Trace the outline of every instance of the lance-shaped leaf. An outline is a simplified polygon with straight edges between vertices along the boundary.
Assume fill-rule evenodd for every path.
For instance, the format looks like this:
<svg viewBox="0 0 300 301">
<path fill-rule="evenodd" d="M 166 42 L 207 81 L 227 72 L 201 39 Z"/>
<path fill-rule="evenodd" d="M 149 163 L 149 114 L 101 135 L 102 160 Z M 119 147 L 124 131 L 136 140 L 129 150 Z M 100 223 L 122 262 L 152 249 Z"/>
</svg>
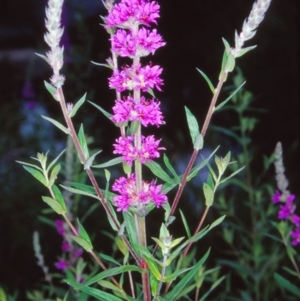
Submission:
<svg viewBox="0 0 300 301">
<path fill-rule="evenodd" d="M 47 187 L 47 181 L 45 177 L 41 172 L 34 168 L 28 167 L 30 166 L 24 166 L 23 164 L 23 168 L 26 170 L 34 177 L 44 185 Z"/>
<path fill-rule="evenodd" d="M 112 70 L 114 69 L 108 64 L 99 63 L 92 61 L 91 62 L 92 64 L 104 67 L 108 68 Z"/>
<path fill-rule="evenodd" d="M 172 174 L 173 175 L 175 180 L 177 181 L 175 182 L 180 182 L 180 181 L 179 177 L 174 169 L 171 164 L 169 160 L 169 159 L 166 154 L 164 154 L 163 159 L 165 164 L 168 169 Z"/>
<path fill-rule="evenodd" d="M 56 213 L 61 214 L 65 214 L 67 212 L 58 201 L 54 199 L 47 196 L 42 196 L 42 200 L 50 206 Z"/>
<path fill-rule="evenodd" d="M 93 248 L 90 238 L 88 234 L 84 228 L 79 221 L 78 219 L 77 221 L 79 229 L 79 236 L 77 236 L 71 235 L 71 238 L 75 241 L 83 248 L 88 252 L 90 252 Z"/>
<path fill-rule="evenodd" d="M 207 296 L 222 282 L 225 278 L 225 276 L 222 276 L 220 279 L 216 280 L 210 288 L 209 290 L 208 290 L 204 293 L 199 301 L 203 301 L 206 300 Z"/>
<path fill-rule="evenodd" d="M 121 158 L 123 157 L 119 157 L 115 158 L 106 162 L 101 164 L 91 166 L 94 168 L 105 168 L 115 165 L 122 163 L 122 162 Z"/>
<path fill-rule="evenodd" d="M 55 185 L 53 185 L 52 190 L 54 194 L 57 201 L 66 212 L 67 212 L 67 208 L 65 203 L 64 198 L 58 187 Z"/>
<path fill-rule="evenodd" d="M 121 266 L 109 269 L 99 273 L 88 280 L 86 282 L 82 284 L 78 284 L 77 288 L 81 289 L 82 288 L 89 286 L 101 280 L 112 277 L 116 275 L 121 274 L 127 272 L 138 272 L 142 273 L 143 271 L 143 269 L 133 265 L 123 265 L 125 266 Z"/>
<path fill-rule="evenodd" d="M 195 144 L 197 137 L 200 133 L 199 130 L 199 126 L 197 121 L 195 117 L 186 106 L 185 109 L 188 125 L 190 133 L 192 140 L 193 145 Z"/>
<path fill-rule="evenodd" d="M 62 165 L 58 164 L 52 169 L 48 185 L 46 186 L 49 188 L 51 188 L 57 178 L 57 176 L 61 168 L 61 166 Z"/>
<path fill-rule="evenodd" d="M 203 186 L 203 190 L 205 198 L 205 202 L 206 206 L 212 206 L 214 198 L 214 193 L 210 186 L 206 183 L 204 183 Z"/>
<path fill-rule="evenodd" d="M 225 182 L 237 174 L 245 168 L 245 166 L 242 167 L 235 171 L 229 176 L 224 179 L 223 178 L 220 182 L 220 184 Z"/>
<path fill-rule="evenodd" d="M 90 192 L 87 192 L 87 191 L 75 188 L 66 186 L 64 185 L 59 185 L 63 188 L 75 194 L 85 195 L 96 199 L 99 200 L 98 196 L 97 195 Z"/>
<path fill-rule="evenodd" d="M 299 287 L 298 287 L 292 283 L 290 281 L 279 274 L 275 272 L 274 277 L 277 283 L 280 287 L 285 289 L 287 290 L 296 296 L 300 297 L 300 291 Z"/>
<path fill-rule="evenodd" d="M 206 159 L 204 160 L 199 164 L 192 168 L 192 169 L 189 175 L 188 176 L 188 181 L 190 180 L 197 175 L 200 170 L 207 165 L 212 156 L 214 155 L 217 150 L 218 150 L 219 146 L 210 154 L 210 156 Z"/>
<path fill-rule="evenodd" d="M 245 80 L 231 95 L 222 102 L 216 107 L 215 107 L 213 111 L 215 112 L 216 111 L 220 109 L 230 100 L 231 100 L 234 95 L 243 87 L 246 82 Z"/>
<path fill-rule="evenodd" d="M 44 84 L 49 93 L 53 96 L 54 99 L 56 99 L 55 95 L 56 91 L 56 88 L 52 85 L 46 81 L 44 81 Z M 46 58 L 45 60 L 47 61 Z M 40 54 L 39 56 L 41 56 Z"/>
<path fill-rule="evenodd" d="M 168 174 L 164 171 L 158 163 L 153 161 L 147 161 L 145 165 L 149 168 L 154 175 L 168 183 L 173 184 L 175 182 L 174 179 L 171 179 Z"/>
<path fill-rule="evenodd" d="M 78 134 L 78 137 L 80 145 L 84 154 L 85 159 L 88 160 L 89 156 L 89 153 L 87 144 L 84 133 L 83 124 L 81 124 Z"/>
<path fill-rule="evenodd" d="M 194 276 L 199 270 L 206 260 L 209 254 L 210 250 L 209 249 L 206 253 L 196 265 L 180 280 L 178 284 L 176 284 L 173 288 L 165 297 L 165 301 L 174 301 L 180 293 L 186 286 Z"/>
<path fill-rule="evenodd" d="M 43 118 L 48 121 L 50 122 L 64 132 L 64 133 L 69 134 L 70 134 L 69 130 L 63 125 L 55 120 L 51 118 L 41 115 L 42 117 Z"/>
<path fill-rule="evenodd" d="M 102 150 L 99 151 L 95 153 L 90 157 L 88 159 L 84 165 L 84 170 L 89 169 L 92 165 L 95 158 L 98 154 L 102 152 Z"/>
<path fill-rule="evenodd" d="M 70 117 L 74 117 L 78 110 L 82 105 L 85 102 L 86 98 L 86 92 L 78 101 L 74 106 L 70 115 Z"/>
<path fill-rule="evenodd" d="M 53 161 L 49 164 L 46 170 L 47 174 L 49 173 L 49 172 L 52 167 L 62 155 L 65 151 L 67 149 L 64 149 Z"/>
<path fill-rule="evenodd" d="M 184 226 L 186 232 L 189 239 L 191 237 L 191 233 L 187 222 L 185 217 L 182 211 L 179 209 L 180 213 Z"/>
<path fill-rule="evenodd" d="M 252 46 L 251 46 L 244 48 L 242 48 L 236 56 L 236 57 L 240 57 L 247 53 L 248 52 L 256 48 L 258 46 L 256 45 Z"/>
<path fill-rule="evenodd" d="M 208 77 L 204 72 L 197 68 L 196 69 L 202 76 L 206 81 L 209 87 L 213 94 L 215 94 L 215 90 L 213 85 L 209 78 Z"/>
<path fill-rule="evenodd" d="M 90 103 L 95 107 L 102 112 L 104 116 L 105 116 L 109 119 L 111 119 L 109 118 L 113 115 L 111 114 L 106 111 L 101 107 L 94 103 L 90 101 L 87 101 Z"/>
</svg>

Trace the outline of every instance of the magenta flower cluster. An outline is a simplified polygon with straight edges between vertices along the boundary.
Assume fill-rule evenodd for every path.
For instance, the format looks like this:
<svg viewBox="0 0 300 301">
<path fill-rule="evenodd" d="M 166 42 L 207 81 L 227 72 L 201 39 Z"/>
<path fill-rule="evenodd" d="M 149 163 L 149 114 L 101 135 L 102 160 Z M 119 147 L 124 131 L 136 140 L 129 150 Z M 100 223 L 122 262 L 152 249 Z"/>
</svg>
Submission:
<svg viewBox="0 0 300 301">
<path fill-rule="evenodd" d="M 68 236 L 69 233 L 67 232 L 69 229 L 65 222 L 62 220 L 57 220 L 56 219 L 55 224 L 58 234 L 62 236 L 63 238 L 62 245 L 61 247 L 63 252 L 63 256 L 59 258 L 59 260 L 55 263 L 55 267 L 60 270 L 64 271 L 65 273 L 66 269 L 72 267 L 74 264 L 79 258 L 83 253 L 83 250 L 73 245 L 72 242 Z"/>
<path fill-rule="evenodd" d="M 152 99 L 148 101 L 142 96 L 139 103 L 135 103 L 132 97 L 128 96 L 121 100 L 117 101 L 113 109 L 114 115 L 110 118 L 117 124 L 124 123 L 130 121 L 139 121 L 143 126 L 147 127 L 149 124 L 158 126 L 165 123 L 163 120 L 163 117 L 159 107 L 160 107 L 160 103 Z"/>
<path fill-rule="evenodd" d="M 291 238 L 291 244 L 294 246 L 300 244 L 300 216 L 294 213 L 296 208 L 296 207 L 295 203 L 294 205 L 295 195 L 291 194 L 290 193 L 288 197 L 283 196 L 278 189 L 277 189 L 272 198 L 273 203 L 276 204 L 280 204 L 278 214 L 278 218 L 281 220 L 288 220 L 295 226 L 294 230 L 290 232 Z"/>
<path fill-rule="evenodd" d="M 117 4 L 112 5 L 108 0 L 107 4 L 108 16 L 104 18 L 105 27 L 110 34 L 111 50 L 114 58 L 109 61 L 115 62 L 118 57 L 132 59 L 132 65 L 126 64 L 118 68 L 116 64 L 112 63 L 113 73 L 109 80 L 109 87 L 120 93 L 129 93 L 118 98 L 115 102 L 111 119 L 116 125 L 121 127 L 122 136 L 115 140 L 113 153 L 121 155 L 122 161 L 131 166 L 136 160 L 145 165 L 147 161 L 160 157 L 159 151 L 166 149 L 160 146 L 161 139 L 156 140 L 153 135 L 142 136 L 140 131 L 125 136 L 125 127 L 132 123 L 134 127 L 153 125 L 158 127 L 165 123 L 160 108 L 160 102 L 153 98 L 149 99 L 141 95 L 141 92 L 149 92 L 154 89 L 161 91 L 164 82 L 160 77 L 162 70 L 160 66 L 149 63 L 141 66 L 140 58 L 154 53 L 159 48 L 165 45 L 161 35 L 156 30 L 149 27 L 157 22 L 160 7 L 155 1 L 143 0 L 122 0 Z M 162 185 L 155 185 L 154 180 L 149 183 L 144 181 L 137 185 L 137 177 L 133 172 L 126 177 L 122 177 L 116 180 L 112 187 L 113 191 L 119 193 L 113 198 L 118 211 L 126 211 L 131 207 L 139 208 L 152 202 L 158 207 L 166 202 L 167 198 L 162 191 Z"/>
<path fill-rule="evenodd" d="M 143 181 L 141 191 L 137 193 L 135 175 L 131 174 L 128 178 L 122 177 L 116 180 L 112 187 L 113 191 L 120 193 L 117 197 L 116 195 L 114 199 L 117 204 L 117 211 L 122 211 L 120 210 L 126 211 L 129 206 L 138 206 L 141 204 L 145 205 L 153 201 L 158 208 L 160 206 L 168 200 L 165 194 L 161 193 L 162 185 L 155 185 L 153 180 L 149 183 Z"/>
<path fill-rule="evenodd" d="M 149 160 L 153 158 L 158 158 L 159 154 L 158 150 L 162 150 L 166 149 L 158 146 L 161 140 L 155 140 L 153 135 L 146 137 L 142 137 L 142 144 L 140 148 L 138 148 L 133 145 L 134 140 L 134 136 L 122 137 L 116 140 L 117 144 L 114 144 L 115 149 L 113 153 L 122 155 L 122 160 L 125 161 L 129 166 L 135 160 L 140 160 L 144 165 L 148 159 Z"/>
</svg>

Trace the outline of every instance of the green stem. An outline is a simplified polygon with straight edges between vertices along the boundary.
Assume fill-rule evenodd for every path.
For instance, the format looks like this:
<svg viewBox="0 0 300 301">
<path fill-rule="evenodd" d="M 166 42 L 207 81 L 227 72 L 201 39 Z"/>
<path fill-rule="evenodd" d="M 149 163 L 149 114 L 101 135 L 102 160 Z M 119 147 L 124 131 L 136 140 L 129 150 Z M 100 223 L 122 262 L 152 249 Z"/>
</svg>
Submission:
<svg viewBox="0 0 300 301">
<path fill-rule="evenodd" d="M 82 163 L 85 164 L 87 160 L 80 145 L 78 137 L 75 130 L 71 119 L 67 112 L 66 104 L 62 88 L 57 88 L 61 107 L 64 117 L 65 121 L 67 125 L 75 147 L 79 157 Z M 107 214 L 111 219 L 115 226 L 118 231 L 120 230 L 120 225 L 112 213 L 99 187 L 95 177 L 93 173 L 90 168 L 87 168 L 86 171 L 89 178 L 95 190 L 99 200 L 103 206 Z M 120 236 L 139 265 L 141 261 L 134 250 L 132 248 L 128 240 L 124 235 L 120 235 Z"/>
<path fill-rule="evenodd" d="M 184 174 L 181 182 L 178 189 L 173 202 L 171 208 L 169 216 L 173 215 L 177 207 L 180 198 L 187 181 L 188 175 L 189 175 L 192 168 L 197 157 L 199 150 L 194 150 Z M 212 117 L 217 100 L 222 87 L 227 77 L 227 72 L 223 72 L 220 78 L 216 89 L 214 94 L 203 125 L 201 132 L 202 136 L 204 137 L 206 133 L 207 129 Z"/>
</svg>

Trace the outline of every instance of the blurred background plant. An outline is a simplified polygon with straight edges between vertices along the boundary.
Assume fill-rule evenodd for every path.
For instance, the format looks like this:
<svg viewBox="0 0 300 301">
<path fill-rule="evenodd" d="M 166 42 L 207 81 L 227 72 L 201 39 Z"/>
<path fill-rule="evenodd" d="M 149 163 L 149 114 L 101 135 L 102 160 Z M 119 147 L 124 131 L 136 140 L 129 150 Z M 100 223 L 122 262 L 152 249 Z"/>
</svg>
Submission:
<svg viewBox="0 0 300 301">
<path fill-rule="evenodd" d="M 282 3 L 274 1 L 267 17 L 256 37 L 259 47 L 240 63 L 249 87 L 255 97 L 249 92 L 240 91 L 232 105 L 225 107 L 233 111 L 214 116 L 213 123 L 225 125 L 222 129 L 216 128 L 209 131 L 206 147 L 222 144 L 222 149 L 233 149 L 233 158 L 238 158 L 239 163 L 246 166 L 246 171 L 226 189 L 226 194 L 218 193 L 219 209 L 210 214 L 226 213 L 227 217 L 222 234 L 225 242 L 220 243 L 217 230 L 208 243 L 212 246 L 212 255 L 207 268 L 214 266 L 213 258 L 219 259 L 218 264 L 229 274 L 223 294 L 217 290 L 212 300 L 281 300 L 286 294 L 274 285 L 273 273 L 284 265 L 292 268 L 282 246 L 265 234 L 278 235 L 268 220 L 276 220 L 276 209 L 270 201 L 275 185 L 271 154 L 277 141 L 282 141 L 285 152 L 285 159 L 291 190 L 299 196 L 298 118 L 296 64 L 295 31 L 296 0 Z M 55 287 L 59 282 L 59 274 L 54 265 L 61 253 L 61 238 L 57 233 L 53 221 L 55 217 L 49 215 L 40 197 L 44 191 L 14 160 L 24 160 L 38 152 L 48 152 L 53 159 L 67 145 L 62 135 L 39 116 L 52 114 L 60 116 L 55 103 L 44 89 L 43 80 L 51 70 L 34 56 L 34 52 L 42 53 L 40 42 L 44 32 L 44 8 L 47 1 L 25 1 L 12 0 L 3 4 L 0 21 L 0 75 L 1 103 L 0 118 L 2 125 L 0 142 L 0 284 L 11 299 L 16 300 L 14 296 L 18 290 L 20 300 L 24 300 L 26 291 L 31 291 L 31 300 L 43 300 L 42 293 L 32 291 L 45 282 L 43 272 L 36 262 L 33 247 L 33 233 L 38 229 L 42 254 L 51 274 L 56 274 Z M 161 30 L 167 42 L 167 47 L 158 54 L 157 59 L 164 68 L 165 86 L 161 99 L 168 124 L 163 139 L 174 162 L 179 155 L 190 153 L 189 136 L 182 107 L 186 104 L 195 114 L 201 124 L 210 93 L 194 69 L 197 65 L 214 79 L 218 75 L 222 49 L 221 36 L 228 37 L 239 26 L 253 4 L 252 0 L 242 2 L 235 0 L 218 2 L 208 0 L 186 6 L 180 1 L 161 1 Z M 68 37 L 66 76 L 66 98 L 75 101 L 83 92 L 88 91 L 88 99 L 100 102 L 103 108 L 109 110 L 113 101 L 113 92 L 107 92 L 107 71 L 91 64 L 90 60 L 103 62 L 108 55 L 107 38 L 99 26 L 99 14 L 105 13 L 99 1 L 89 1 L 89 5 L 77 1 L 70 1 L 65 13 Z M 89 216 L 88 227 L 99 236 L 97 250 L 114 254 L 117 250 L 116 246 L 108 250 L 103 242 L 108 237 L 98 231 L 106 228 L 103 218 Z M 92 130 L 95 136 L 90 138 L 91 145 L 111 145 L 114 136 L 106 130 L 109 123 L 103 119 Z M 189 220 L 195 223 L 203 206 L 197 202 L 197 193 L 192 188 L 184 194 Z M 86 104 L 76 120 L 78 124 L 84 122 L 87 132 L 100 114 Z M 76 210 L 86 212 L 91 206 L 90 200 L 82 198 Z M 185 164 L 184 159 L 177 162 L 179 172 Z M 112 149 L 103 149 L 103 155 L 108 156 Z M 210 278 L 215 281 L 219 272 L 215 271 Z M 202 181 L 198 178 L 192 183 L 196 187 Z M 184 229 L 175 229 L 179 236 L 184 233 Z M 241 73 L 235 79 L 235 83 L 241 81 Z M 52 291 L 48 284 L 42 289 Z M 259 290 L 267 299 L 260 298 Z M 208 176 L 202 173 L 202 180 Z"/>
</svg>

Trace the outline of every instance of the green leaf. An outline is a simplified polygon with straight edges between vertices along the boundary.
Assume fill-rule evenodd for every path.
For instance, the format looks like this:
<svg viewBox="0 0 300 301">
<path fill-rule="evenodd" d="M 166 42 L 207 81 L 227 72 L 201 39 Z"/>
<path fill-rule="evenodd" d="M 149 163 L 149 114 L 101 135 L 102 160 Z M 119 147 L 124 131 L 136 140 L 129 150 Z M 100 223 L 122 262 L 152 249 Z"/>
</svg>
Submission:
<svg viewBox="0 0 300 301">
<path fill-rule="evenodd" d="M 197 136 L 200 134 L 199 129 L 198 123 L 195 117 L 194 116 L 186 106 L 185 109 L 188 125 L 190 133 L 192 140 L 193 145 L 195 144 Z"/>
<path fill-rule="evenodd" d="M 50 122 L 64 132 L 64 133 L 69 134 L 70 134 L 69 130 L 63 125 L 55 120 L 51 118 L 41 115 L 42 117 L 43 118 L 48 121 Z"/>
<path fill-rule="evenodd" d="M 187 268 L 181 269 L 175 272 L 165 276 L 163 279 L 163 282 L 168 282 L 176 280 L 177 277 L 187 272 L 193 268 L 191 267 L 189 268 Z"/>
<path fill-rule="evenodd" d="M 34 54 L 43 59 L 50 65 L 49 59 L 44 55 L 37 53 Z"/>
<path fill-rule="evenodd" d="M 218 150 L 219 146 L 210 154 L 210 156 L 206 159 L 204 160 L 199 164 L 192 168 L 192 169 L 189 175 L 188 176 L 188 181 L 190 180 L 197 175 L 200 170 L 207 165 L 212 156 L 214 155 L 217 150 Z"/>
<path fill-rule="evenodd" d="M 54 99 L 56 99 L 55 94 L 57 89 L 52 85 L 46 81 L 44 81 L 44 84 L 49 93 L 53 96 Z M 39 55 L 40 57 L 44 58 L 43 56 Z M 48 60 L 45 61 L 49 62 Z"/>
<path fill-rule="evenodd" d="M 154 175 L 168 183 L 173 184 L 174 182 L 174 180 L 170 178 L 168 174 L 164 171 L 158 163 L 153 161 L 147 161 L 145 165 L 149 168 Z"/>
<path fill-rule="evenodd" d="M 169 171 L 171 172 L 174 177 L 176 181 L 176 182 L 180 182 L 180 180 L 176 172 L 170 163 L 170 162 L 166 154 L 164 154 L 163 157 L 164 162 Z"/>
<path fill-rule="evenodd" d="M 205 198 L 205 202 L 206 206 L 212 206 L 214 198 L 214 193 L 210 186 L 206 183 L 204 183 L 203 186 L 203 190 Z"/>
<path fill-rule="evenodd" d="M 197 68 L 196 69 L 202 76 L 206 81 L 209 87 L 213 94 L 215 94 L 215 89 L 212 83 L 208 77 L 204 72 Z"/>
<path fill-rule="evenodd" d="M 223 183 L 228 180 L 232 177 L 239 173 L 241 171 L 246 167 L 244 166 L 234 172 L 229 176 L 224 179 L 223 178 L 220 182 L 220 184 Z"/>
<path fill-rule="evenodd" d="M 168 301 L 174 301 L 180 293 L 186 286 L 194 276 L 199 270 L 200 268 L 206 260 L 209 254 L 210 250 L 209 249 L 206 253 L 196 265 L 180 280 L 178 284 L 176 284 L 170 292 L 165 296 L 165 300 Z"/>
<path fill-rule="evenodd" d="M 90 249 L 94 249 L 93 248 L 90 238 L 88 234 L 82 225 L 77 218 L 77 221 L 79 229 L 79 236 L 83 239 L 89 244 L 90 248 Z"/>
<path fill-rule="evenodd" d="M 122 163 L 122 162 L 121 158 L 123 157 L 118 157 L 114 159 L 113 159 L 101 164 L 91 166 L 93 167 L 91 168 L 105 168 L 115 165 Z"/>
<path fill-rule="evenodd" d="M 109 113 L 102 108 L 96 104 L 90 101 L 87 101 L 90 103 L 104 114 L 104 116 L 105 116 L 109 119 L 111 119 L 109 118 L 113 115 Z"/>
<path fill-rule="evenodd" d="M 23 168 L 26 170 L 34 177 L 44 185 L 47 187 L 47 181 L 44 175 L 39 171 L 33 168 L 26 166 L 23 165 Z"/>
<path fill-rule="evenodd" d="M 78 134 L 78 137 L 80 145 L 84 154 L 85 159 L 88 160 L 89 156 L 89 153 L 87 144 L 84 133 L 83 124 L 81 124 Z"/>
<path fill-rule="evenodd" d="M 112 277 L 113 276 L 123 273 L 131 271 L 132 272 L 138 272 L 142 273 L 143 271 L 143 269 L 133 265 L 125 265 L 123 266 L 112 268 L 109 269 L 99 273 L 88 280 L 84 283 L 77 286 L 79 289 L 89 286 L 103 279 Z"/>
<path fill-rule="evenodd" d="M 61 168 L 61 166 L 62 165 L 58 164 L 52 169 L 51 173 L 48 185 L 47 184 L 48 188 L 51 188 L 57 178 L 57 176 Z"/>
<path fill-rule="evenodd" d="M 86 98 L 86 92 L 78 101 L 74 106 L 70 115 L 71 118 L 74 117 L 78 110 L 82 105 L 85 102 Z"/>
<path fill-rule="evenodd" d="M 67 210 L 67 208 L 65 203 L 64 198 L 58 187 L 55 185 L 53 185 L 52 188 L 54 194 L 57 201 L 66 212 Z"/>
<path fill-rule="evenodd" d="M 200 132 L 197 136 L 194 144 L 193 147 L 196 150 L 201 150 L 203 147 L 204 141 L 203 137 L 201 133 Z"/>
<path fill-rule="evenodd" d="M 89 192 L 86 192 L 86 191 L 74 188 L 65 186 L 66 185 L 59 185 L 63 188 L 75 194 L 85 195 L 96 199 L 99 200 L 98 196 Z"/>
<path fill-rule="evenodd" d="M 85 251 L 89 252 L 93 249 L 92 245 L 91 245 L 84 239 L 80 237 L 72 235 L 69 236 L 82 247 Z"/>
<path fill-rule="evenodd" d="M 132 246 L 137 246 L 139 245 L 138 240 L 136 233 L 135 222 L 134 218 L 130 212 L 123 212 L 123 216 L 126 228 L 127 233 L 129 237 L 129 240 Z M 137 248 L 136 252 L 140 253 L 140 250 L 138 249 Z"/>
<path fill-rule="evenodd" d="M 184 226 L 185 230 L 187 234 L 188 238 L 192 237 L 191 236 L 190 230 L 188 224 L 182 211 L 180 210 L 182 209 L 179 209 L 180 213 Z"/>
<path fill-rule="evenodd" d="M 231 95 L 222 102 L 216 107 L 214 108 L 213 112 L 215 112 L 220 109 L 230 100 L 231 100 L 234 95 L 243 87 L 246 82 L 245 80 Z"/>
<path fill-rule="evenodd" d="M 46 170 L 47 174 L 48 174 L 51 168 L 57 161 L 62 155 L 65 151 L 67 149 L 64 149 L 53 161 L 49 164 Z"/>
<path fill-rule="evenodd" d="M 203 301 L 207 299 L 206 298 L 220 283 L 224 280 L 226 276 L 222 276 L 221 278 L 215 281 L 208 291 L 206 291 L 204 295 L 203 295 L 199 301 Z"/>
<path fill-rule="evenodd" d="M 238 54 L 237 53 L 236 57 L 240 57 L 244 55 L 246 53 L 256 48 L 258 46 L 256 45 L 252 46 L 251 46 L 244 48 L 242 48 Z"/>
<path fill-rule="evenodd" d="M 36 169 L 42 172 L 43 174 L 43 169 L 40 167 L 36 165 L 28 163 L 21 161 L 16 161 L 17 163 L 32 167 L 35 169 Z"/>
<path fill-rule="evenodd" d="M 84 170 L 89 169 L 92 165 L 95 158 L 98 154 L 102 152 L 102 150 L 99 151 L 95 153 L 90 157 L 88 159 L 84 165 Z"/>
<path fill-rule="evenodd" d="M 156 99 L 154 92 L 151 88 L 148 88 L 147 92 L 154 98 Z"/>
<path fill-rule="evenodd" d="M 108 68 L 112 70 L 114 69 L 110 66 L 111 65 L 100 63 L 96 63 L 98 62 L 91 61 L 92 64 L 104 67 Z"/>
<path fill-rule="evenodd" d="M 68 281 L 69 283 L 69 284 L 85 293 L 92 296 L 93 297 L 97 299 L 95 300 L 106 301 L 122 301 L 124 300 L 120 298 L 113 295 L 99 290 L 94 288 L 88 287 L 79 288 L 74 285 Z"/>
<path fill-rule="evenodd" d="M 50 206 L 56 213 L 61 214 L 65 214 L 67 212 L 61 205 L 58 201 L 52 198 L 46 196 L 42 196 L 42 200 Z"/>
<path fill-rule="evenodd" d="M 276 273 L 275 272 L 274 277 L 276 281 L 280 287 L 285 289 L 292 293 L 293 294 L 297 297 L 299 297 L 300 295 L 300 291 L 299 287 L 298 287 L 290 282 L 290 281 L 280 275 L 281 274 Z"/>
<path fill-rule="evenodd" d="M 117 261 L 116 260 L 116 259 L 108 255 L 101 253 L 100 252 L 100 257 L 109 262 L 113 263 L 114 265 L 121 266 L 121 264 Z"/>
</svg>

